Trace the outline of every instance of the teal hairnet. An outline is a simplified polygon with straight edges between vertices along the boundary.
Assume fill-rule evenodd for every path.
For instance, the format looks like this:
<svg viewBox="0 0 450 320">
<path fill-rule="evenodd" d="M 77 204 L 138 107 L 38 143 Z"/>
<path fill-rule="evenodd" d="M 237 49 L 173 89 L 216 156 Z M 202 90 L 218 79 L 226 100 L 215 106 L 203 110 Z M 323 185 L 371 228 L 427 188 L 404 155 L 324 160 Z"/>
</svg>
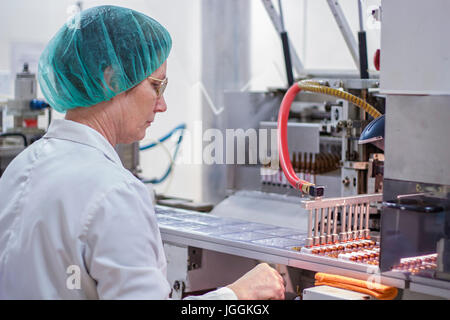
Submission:
<svg viewBox="0 0 450 320">
<path fill-rule="evenodd" d="M 42 93 L 50 105 L 60 113 L 76 107 L 88 107 L 107 100 L 135 86 L 145 79 L 161 66 L 167 58 L 171 49 L 172 41 L 168 31 L 155 20 L 139 12 L 126 8 L 114 6 L 99 6 L 82 11 L 67 22 L 50 41 L 40 57 L 38 69 L 38 78 Z"/>
</svg>

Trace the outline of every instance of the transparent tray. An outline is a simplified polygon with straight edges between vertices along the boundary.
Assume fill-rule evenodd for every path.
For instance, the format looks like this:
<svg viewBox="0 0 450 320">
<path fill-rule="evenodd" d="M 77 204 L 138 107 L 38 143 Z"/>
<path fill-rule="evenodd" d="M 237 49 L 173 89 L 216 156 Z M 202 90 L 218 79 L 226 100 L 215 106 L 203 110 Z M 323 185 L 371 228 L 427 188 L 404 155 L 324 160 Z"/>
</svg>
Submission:
<svg viewBox="0 0 450 320">
<path fill-rule="evenodd" d="M 275 229 L 271 229 L 261 230 L 260 232 L 265 234 L 282 237 L 289 236 L 293 236 L 302 234 L 302 232 L 298 230 L 287 228 L 282 228 L 280 227 Z"/>
<path fill-rule="evenodd" d="M 265 234 L 249 231 L 251 232 L 243 232 L 224 234 L 220 235 L 221 238 L 243 241 L 250 241 L 269 238 L 267 237 L 271 237 Z"/>
<path fill-rule="evenodd" d="M 292 235 L 285 237 L 287 238 L 301 241 L 305 241 L 307 237 L 307 233 L 302 234 Z"/>
<path fill-rule="evenodd" d="M 219 235 L 226 234 L 235 233 L 243 231 L 240 225 L 222 225 L 218 226 L 215 226 L 210 228 L 206 233 L 212 235 Z"/>
<path fill-rule="evenodd" d="M 278 237 L 274 238 L 264 239 L 255 240 L 251 241 L 252 243 L 261 244 L 261 245 L 274 247 L 281 248 L 289 248 L 295 246 L 300 246 L 301 244 L 300 242 L 296 240 Z"/>
</svg>

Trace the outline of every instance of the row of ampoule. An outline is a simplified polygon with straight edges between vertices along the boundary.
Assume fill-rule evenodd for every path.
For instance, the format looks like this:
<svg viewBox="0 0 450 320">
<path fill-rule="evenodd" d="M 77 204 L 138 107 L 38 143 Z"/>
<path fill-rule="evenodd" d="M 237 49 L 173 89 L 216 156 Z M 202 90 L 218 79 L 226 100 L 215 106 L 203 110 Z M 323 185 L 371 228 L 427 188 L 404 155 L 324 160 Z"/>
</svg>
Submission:
<svg viewBox="0 0 450 320">
<path fill-rule="evenodd" d="M 338 169 L 339 168 L 340 158 L 339 154 L 323 152 L 317 154 L 309 153 L 293 153 L 291 160 L 292 166 L 298 177 L 302 180 L 310 182 L 314 184 L 316 183 L 316 174 L 321 174 Z M 281 169 L 278 161 L 275 163 L 270 162 L 260 168 L 260 180 L 262 184 L 281 186 L 286 187 L 290 185 Z"/>
</svg>

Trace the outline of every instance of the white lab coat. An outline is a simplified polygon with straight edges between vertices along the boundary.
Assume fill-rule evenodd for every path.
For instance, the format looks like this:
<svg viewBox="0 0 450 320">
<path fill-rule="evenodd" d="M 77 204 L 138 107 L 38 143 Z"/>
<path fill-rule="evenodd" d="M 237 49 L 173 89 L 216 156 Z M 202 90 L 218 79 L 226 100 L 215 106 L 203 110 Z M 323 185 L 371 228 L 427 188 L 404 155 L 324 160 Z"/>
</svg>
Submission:
<svg viewBox="0 0 450 320">
<path fill-rule="evenodd" d="M 147 187 L 124 168 L 115 150 L 101 134 L 89 127 L 76 122 L 61 119 L 53 121 L 46 135 L 23 151 L 10 163 L 0 180 L 0 299 L 166 299 L 171 291 L 166 277 L 166 262 L 160 235 Z M 211 299 L 236 299 L 235 294 L 228 288 L 221 289 L 198 298 Z"/>
</svg>

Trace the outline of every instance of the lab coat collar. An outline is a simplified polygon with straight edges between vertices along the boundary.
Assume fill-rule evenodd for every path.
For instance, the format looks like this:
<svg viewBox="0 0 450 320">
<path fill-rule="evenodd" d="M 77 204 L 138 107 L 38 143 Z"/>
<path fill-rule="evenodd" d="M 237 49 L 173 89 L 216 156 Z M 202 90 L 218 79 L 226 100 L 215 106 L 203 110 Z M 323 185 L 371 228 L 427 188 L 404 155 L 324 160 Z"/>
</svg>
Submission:
<svg viewBox="0 0 450 320">
<path fill-rule="evenodd" d="M 52 138 L 72 141 L 78 143 L 90 146 L 99 150 L 104 153 L 104 155 L 112 161 L 123 167 L 122 163 L 116 151 L 103 135 L 89 126 L 74 121 L 63 119 L 54 119 L 51 123 L 46 134 L 45 134 L 43 138 Z"/>
</svg>

